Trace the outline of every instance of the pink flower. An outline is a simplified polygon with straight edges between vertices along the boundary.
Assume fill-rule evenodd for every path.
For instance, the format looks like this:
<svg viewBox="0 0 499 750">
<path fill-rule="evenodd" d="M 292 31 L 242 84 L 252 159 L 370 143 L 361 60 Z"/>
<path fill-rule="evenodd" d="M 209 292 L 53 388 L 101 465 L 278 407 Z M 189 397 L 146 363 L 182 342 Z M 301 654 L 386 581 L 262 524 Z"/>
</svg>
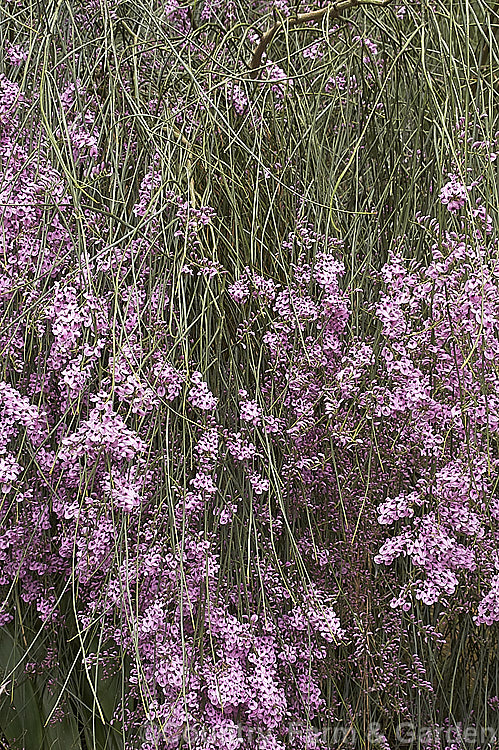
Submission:
<svg viewBox="0 0 499 750">
<path fill-rule="evenodd" d="M 255 400 L 248 400 L 241 403 L 240 408 L 240 416 L 241 420 L 251 423 L 255 427 L 261 424 L 262 413 L 261 409 Z"/>
<path fill-rule="evenodd" d="M 441 190 L 439 196 L 442 204 L 446 205 L 449 211 L 454 214 L 461 208 L 463 207 L 468 199 L 468 192 L 470 188 L 463 184 L 455 174 L 449 174 L 450 179 Z"/>
<path fill-rule="evenodd" d="M 212 411 L 216 408 L 218 400 L 210 391 L 206 382 L 202 380 L 202 376 L 200 372 L 194 371 L 191 377 L 191 381 L 194 385 L 191 388 L 188 395 L 188 400 L 191 405 L 206 411 Z"/>
</svg>

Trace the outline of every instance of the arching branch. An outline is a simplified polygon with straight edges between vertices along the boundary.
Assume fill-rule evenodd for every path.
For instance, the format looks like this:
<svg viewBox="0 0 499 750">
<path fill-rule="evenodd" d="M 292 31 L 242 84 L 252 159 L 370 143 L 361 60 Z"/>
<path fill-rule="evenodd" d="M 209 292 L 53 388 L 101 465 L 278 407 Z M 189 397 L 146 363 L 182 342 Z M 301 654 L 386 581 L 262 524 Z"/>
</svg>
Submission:
<svg viewBox="0 0 499 750">
<path fill-rule="evenodd" d="M 284 19 L 279 22 L 274 24 L 270 29 L 263 34 L 258 45 L 254 51 L 249 67 L 251 78 L 257 78 L 262 62 L 262 57 L 274 37 L 279 30 L 283 28 L 291 28 L 309 22 L 319 22 L 325 17 L 337 18 L 347 9 L 363 5 L 373 5 L 381 7 L 387 6 L 393 0 L 339 0 L 339 2 L 334 2 L 323 8 Z"/>
</svg>

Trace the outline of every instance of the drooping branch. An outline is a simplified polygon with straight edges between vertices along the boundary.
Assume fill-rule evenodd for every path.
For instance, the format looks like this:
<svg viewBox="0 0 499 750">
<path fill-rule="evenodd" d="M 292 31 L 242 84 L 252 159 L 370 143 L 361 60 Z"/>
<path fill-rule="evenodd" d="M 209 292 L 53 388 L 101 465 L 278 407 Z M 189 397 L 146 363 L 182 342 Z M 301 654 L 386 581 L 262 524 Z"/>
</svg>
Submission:
<svg viewBox="0 0 499 750">
<path fill-rule="evenodd" d="M 334 2 L 323 8 L 305 13 L 298 14 L 292 17 L 284 19 L 276 23 L 267 31 L 262 36 L 258 45 L 254 51 L 249 67 L 251 78 L 257 78 L 262 62 L 262 57 L 277 32 L 283 28 L 291 28 L 311 21 L 316 22 L 320 21 L 325 17 L 338 18 L 344 10 L 363 5 L 375 5 L 381 7 L 387 6 L 393 0 L 341 0 L 338 2 Z"/>
</svg>

